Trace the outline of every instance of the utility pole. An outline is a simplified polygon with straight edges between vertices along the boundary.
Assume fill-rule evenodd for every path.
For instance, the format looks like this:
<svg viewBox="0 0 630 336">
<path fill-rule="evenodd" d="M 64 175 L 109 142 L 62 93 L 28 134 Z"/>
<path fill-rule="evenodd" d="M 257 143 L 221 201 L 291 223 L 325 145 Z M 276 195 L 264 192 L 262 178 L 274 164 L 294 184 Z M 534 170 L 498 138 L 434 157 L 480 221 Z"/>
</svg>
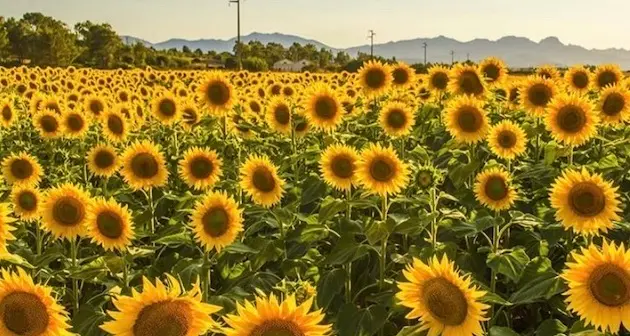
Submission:
<svg viewBox="0 0 630 336">
<path fill-rule="evenodd" d="M 376 35 L 374 31 L 375 30 L 369 30 L 369 33 L 368 38 L 369 38 L 371 42 L 370 43 L 370 54 L 372 60 L 374 57 L 374 36 Z"/>
<path fill-rule="evenodd" d="M 454 58 L 455 52 L 456 51 L 452 50 L 450 52 L 452 60 L 451 64 L 454 64 Z"/>
<path fill-rule="evenodd" d="M 425 42 L 423 43 L 424 55 L 424 65 L 426 68 L 427 62 L 427 43 Z"/>
<path fill-rule="evenodd" d="M 236 49 L 237 54 L 238 70 L 240 71 L 242 68 L 242 56 L 241 35 L 241 25 L 240 20 L 241 22 L 240 13 L 240 6 L 241 0 L 229 0 L 229 4 L 235 3 L 237 6 L 237 51 Z"/>
<path fill-rule="evenodd" d="M 467 62 L 470 62 L 470 53 L 467 53 Z"/>
</svg>

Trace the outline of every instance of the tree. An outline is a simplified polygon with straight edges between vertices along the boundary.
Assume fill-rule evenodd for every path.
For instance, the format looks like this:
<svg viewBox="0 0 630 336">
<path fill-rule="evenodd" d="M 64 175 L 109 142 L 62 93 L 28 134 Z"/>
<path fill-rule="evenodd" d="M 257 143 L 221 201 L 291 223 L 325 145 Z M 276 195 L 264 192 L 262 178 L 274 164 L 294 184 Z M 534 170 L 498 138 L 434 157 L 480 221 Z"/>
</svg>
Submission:
<svg viewBox="0 0 630 336">
<path fill-rule="evenodd" d="M 75 24 L 75 30 L 80 37 L 78 43 L 84 50 L 80 57 L 81 62 L 87 65 L 91 65 L 96 67 L 107 68 L 112 67 L 123 48 L 123 43 L 118 35 L 109 24 L 94 24 L 89 21 Z"/>
<path fill-rule="evenodd" d="M 203 51 L 199 48 L 197 48 L 194 52 L 195 56 L 199 57 L 203 56 Z"/>
<path fill-rule="evenodd" d="M 66 66 L 72 64 L 81 53 L 76 37 L 64 23 L 39 13 L 25 13 L 17 26 L 19 30 L 26 30 L 17 35 L 26 38 L 20 41 L 23 48 L 26 43 L 26 55 L 32 62 L 32 64 L 48 66 Z"/>
<path fill-rule="evenodd" d="M 341 67 L 344 67 L 351 61 L 351 57 L 345 52 L 341 51 L 339 52 L 338 52 L 335 58 L 335 63 Z"/>
<path fill-rule="evenodd" d="M 254 72 L 267 71 L 269 66 L 266 61 L 262 58 L 258 57 L 249 57 L 243 60 L 243 68 L 250 71 Z"/>
<path fill-rule="evenodd" d="M 328 67 L 331 63 L 333 58 L 333 55 L 331 51 L 327 49 L 323 48 L 322 47 L 318 54 L 319 67 L 323 69 Z"/>
<path fill-rule="evenodd" d="M 9 45 L 8 34 L 5 25 L 5 21 L 3 17 L 0 17 L 0 59 L 4 58 L 5 57 L 9 54 Z"/>
<path fill-rule="evenodd" d="M 191 53 L 191 49 L 187 46 L 185 44 L 182 48 L 182 52 L 185 54 L 189 54 Z"/>
</svg>

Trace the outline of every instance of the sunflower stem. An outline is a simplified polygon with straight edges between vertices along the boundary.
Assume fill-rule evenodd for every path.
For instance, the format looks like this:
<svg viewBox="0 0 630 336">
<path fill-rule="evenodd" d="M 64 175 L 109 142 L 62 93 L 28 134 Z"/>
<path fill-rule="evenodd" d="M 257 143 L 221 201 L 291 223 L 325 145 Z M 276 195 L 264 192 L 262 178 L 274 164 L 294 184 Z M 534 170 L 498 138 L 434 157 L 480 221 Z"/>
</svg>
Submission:
<svg viewBox="0 0 630 336">
<path fill-rule="evenodd" d="M 436 192 L 436 188 L 432 187 L 430 190 L 430 200 L 431 215 L 435 217 L 432 219 L 431 234 L 431 244 L 433 253 L 435 253 L 437 246 L 437 235 L 438 231 L 437 218 L 437 209 Z"/>
<path fill-rule="evenodd" d="M 150 231 L 152 234 L 155 233 L 155 209 L 153 199 L 153 188 L 149 188 L 148 195 L 148 201 L 150 209 L 150 218 L 151 216 L 150 225 Z"/>
<path fill-rule="evenodd" d="M 70 241 L 70 247 L 71 263 L 73 272 L 77 272 L 78 260 L 78 238 L 72 238 Z M 72 304 L 74 316 L 78 315 L 79 305 L 79 297 L 78 284 L 78 280 L 73 275 L 72 280 Z"/>
<path fill-rule="evenodd" d="M 540 118 L 537 118 L 536 116 L 535 121 L 536 138 L 535 155 L 535 162 L 537 163 L 539 162 L 540 154 L 540 144 L 541 136 L 539 131 L 540 123 Z"/>
<path fill-rule="evenodd" d="M 507 171 L 510 175 L 512 171 L 512 163 L 511 159 L 507 159 Z"/>
<path fill-rule="evenodd" d="M 347 276 L 346 281 L 345 289 L 346 303 L 352 303 L 352 260 L 345 265 L 346 275 Z M 346 217 L 348 221 L 351 219 L 351 215 L 352 207 L 350 202 L 352 198 L 352 190 L 350 187 L 346 192 Z"/>
<path fill-rule="evenodd" d="M 126 249 L 122 251 L 121 252 L 121 258 L 122 262 L 123 276 L 122 280 L 123 284 L 123 290 L 126 294 L 127 293 L 129 286 L 129 281 L 127 259 L 127 253 Z"/>
<path fill-rule="evenodd" d="M 496 214 L 493 225 L 492 253 L 496 256 L 499 249 L 500 244 L 499 243 L 500 239 L 499 226 L 499 219 L 501 215 L 500 211 L 497 211 Z M 497 274 L 494 268 L 491 271 L 491 289 L 492 293 L 496 293 L 497 278 Z M 491 315 L 489 316 L 494 316 L 494 304 L 491 307 Z"/>
<path fill-rule="evenodd" d="M 209 302 L 211 292 L 212 290 L 211 286 L 212 282 L 211 280 L 212 266 L 212 262 L 214 255 L 212 250 L 204 253 L 204 264 L 206 273 L 204 278 L 203 285 L 204 285 L 203 290 L 203 297 L 205 298 L 205 302 Z"/>
<path fill-rule="evenodd" d="M 386 256 L 387 243 L 389 237 L 387 236 L 382 239 L 381 245 L 380 262 L 379 286 L 379 290 L 383 290 L 385 283 L 385 278 Z M 382 198 L 382 208 L 381 210 L 382 220 L 384 223 L 387 219 L 388 213 L 388 197 L 386 193 Z"/>
<path fill-rule="evenodd" d="M 570 145 L 569 152 L 568 166 L 571 167 L 573 166 L 574 156 L 574 147 Z"/>
<path fill-rule="evenodd" d="M 178 157 L 179 155 L 179 145 L 178 136 L 177 127 L 174 127 L 172 128 L 173 132 L 173 139 L 175 150 L 175 156 Z"/>
</svg>

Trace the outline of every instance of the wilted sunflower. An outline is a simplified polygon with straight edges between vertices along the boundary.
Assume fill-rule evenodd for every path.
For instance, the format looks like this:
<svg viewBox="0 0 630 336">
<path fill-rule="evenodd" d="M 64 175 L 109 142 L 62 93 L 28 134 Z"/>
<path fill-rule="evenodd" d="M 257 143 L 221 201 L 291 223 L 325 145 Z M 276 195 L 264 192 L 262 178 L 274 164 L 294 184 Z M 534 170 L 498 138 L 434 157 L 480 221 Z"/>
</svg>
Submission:
<svg viewBox="0 0 630 336">
<path fill-rule="evenodd" d="M 97 145 L 88 152 L 87 159 L 87 164 L 88 168 L 94 175 L 102 177 L 109 177 L 116 173 L 120 166 L 120 162 L 118 156 L 114 147 L 107 145 Z"/>
<path fill-rule="evenodd" d="M 340 144 L 328 146 L 321 156 L 319 164 L 321 173 L 324 181 L 335 189 L 345 191 L 350 190 L 353 185 L 357 183 L 357 178 L 356 173 L 357 167 L 357 163 L 359 159 L 359 155 L 355 149 L 349 146 Z"/>
<path fill-rule="evenodd" d="M 552 137 L 558 141 L 571 146 L 580 146 L 596 135 L 599 120 L 598 116 L 594 113 L 592 104 L 587 98 L 575 95 L 562 94 L 558 96 L 549 104 L 547 114 L 545 118 L 545 123 L 547 130 L 551 132 Z"/>
<path fill-rule="evenodd" d="M 382 196 L 399 194 L 407 185 L 409 178 L 409 170 L 407 165 L 399 159 L 393 148 L 389 147 L 383 147 L 379 144 L 371 144 L 361 152 L 359 161 L 357 163 L 357 168 L 356 172 L 359 183 L 371 193 L 382 195 Z"/>
<path fill-rule="evenodd" d="M 609 86 L 620 84 L 624 77 L 623 73 L 620 69 L 618 65 L 610 64 L 605 64 L 599 66 L 595 69 L 593 82 L 594 86 L 597 90 L 601 90 Z"/>
<path fill-rule="evenodd" d="M 583 66 L 573 66 L 564 74 L 564 78 L 565 82 L 567 88 L 570 92 L 582 95 L 588 93 L 592 84 L 592 75 L 589 69 Z"/>
<path fill-rule="evenodd" d="M 61 135 L 61 125 L 59 117 L 56 113 L 51 110 L 46 110 L 38 113 L 33 117 L 33 124 L 39 133 L 42 138 L 46 139 L 50 139 L 58 137 Z"/>
<path fill-rule="evenodd" d="M 98 118 L 107 108 L 107 106 L 106 101 L 95 95 L 91 95 L 91 96 L 86 97 L 84 101 L 84 105 L 85 111 L 86 111 L 93 116 Z"/>
<path fill-rule="evenodd" d="M 441 173 L 433 166 L 426 165 L 418 167 L 416 174 L 415 173 L 416 179 L 416 185 L 422 190 L 427 190 L 436 187 L 442 183 L 443 177 Z"/>
<path fill-rule="evenodd" d="M 202 190 L 214 186 L 222 175 L 222 161 L 214 150 L 208 150 L 194 147 L 187 150 L 184 154 L 184 158 L 179 162 L 178 167 L 179 174 L 188 186 L 197 190 Z"/>
<path fill-rule="evenodd" d="M 560 73 L 556 67 L 552 65 L 542 65 L 536 69 L 535 74 L 539 77 L 550 80 L 555 81 L 553 82 L 558 81 L 561 77 Z"/>
<path fill-rule="evenodd" d="M 158 146 L 148 141 L 137 142 L 128 147 L 122 155 L 122 168 L 121 173 L 125 181 L 133 190 L 148 189 L 165 185 L 167 181 L 169 173 L 166 167 L 165 159 Z"/>
<path fill-rule="evenodd" d="M 427 264 L 418 259 L 414 258 L 413 263 L 407 266 L 403 273 L 408 282 L 398 282 L 399 291 L 396 296 L 402 306 L 412 309 L 410 313 L 405 316 L 409 319 L 417 319 L 421 321 L 422 329 L 428 329 L 428 335 L 447 335 L 468 336 L 473 335 L 480 336 L 484 334 L 482 328 L 481 322 L 487 320 L 485 311 L 491 307 L 478 301 L 486 294 L 471 284 L 471 278 L 467 276 L 462 277 L 455 268 L 455 264 L 444 255 L 440 261 L 435 255 Z"/>
<path fill-rule="evenodd" d="M 399 62 L 391 67 L 392 83 L 393 87 L 400 88 L 406 88 L 415 82 L 415 70 L 405 63 Z"/>
<path fill-rule="evenodd" d="M 330 334 L 332 326 L 321 324 L 325 316 L 321 310 L 310 312 L 313 302 L 313 298 L 309 298 L 303 303 L 298 305 L 296 301 L 295 296 L 291 295 L 285 298 L 284 302 L 279 302 L 277 298 L 273 294 L 268 297 L 257 297 L 255 305 L 246 300 L 243 305 L 237 303 L 237 315 L 228 314 L 224 319 L 226 323 L 229 327 L 223 328 L 223 333 L 227 336 L 265 336 L 269 335 L 286 336 L 325 336 Z"/>
<path fill-rule="evenodd" d="M 381 127 L 388 136 L 395 138 L 405 136 L 411 132 L 415 123 L 415 119 L 412 108 L 407 105 L 407 104 L 399 102 L 388 102 L 381 110 L 379 120 Z"/>
<path fill-rule="evenodd" d="M 132 296 L 126 296 L 114 294 L 113 303 L 118 311 L 107 311 L 114 320 L 103 323 L 99 328 L 114 336 L 192 336 L 205 335 L 209 329 L 216 326 L 216 322 L 210 316 L 223 308 L 202 302 L 202 295 L 198 281 L 189 292 L 185 292 L 177 279 L 166 273 L 168 282 L 163 283 L 158 279 L 156 285 L 143 276 L 143 292 L 133 291 Z"/>
<path fill-rule="evenodd" d="M 531 76 L 522 83 L 519 92 L 521 107 L 534 116 L 540 117 L 544 116 L 547 107 L 554 97 L 557 89 L 555 84 L 551 79 L 547 79 L 537 76 Z"/>
<path fill-rule="evenodd" d="M 70 184 L 63 184 L 47 191 L 45 195 L 41 206 L 42 220 L 42 224 L 43 228 L 57 238 L 74 239 L 85 234 L 85 225 L 87 221 L 88 210 L 90 202 L 90 197 L 83 189 L 78 186 Z"/>
<path fill-rule="evenodd" d="M 476 198 L 482 205 L 486 206 L 490 209 L 496 211 L 507 210 L 512 206 L 516 199 L 516 190 L 512 187 L 509 173 L 501 168 L 494 167 L 486 170 L 478 174 L 474 188 Z"/>
<path fill-rule="evenodd" d="M 448 131 L 457 141 L 467 143 L 476 143 L 484 139 L 490 127 L 487 114 L 483 107 L 484 105 L 483 101 L 474 98 L 470 96 L 461 96 L 451 100 L 445 110 L 444 121 Z"/>
<path fill-rule="evenodd" d="M 14 106 L 12 102 L 8 100 L 0 100 L 0 126 L 5 127 L 11 127 L 15 121 L 17 117 L 16 111 Z"/>
<path fill-rule="evenodd" d="M 267 123 L 271 129 L 277 132 L 284 134 L 291 134 L 291 109 L 288 102 L 284 98 L 280 97 L 275 97 L 268 105 L 266 109 L 266 119 Z"/>
<path fill-rule="evenodd" d="M 35 186 L 40 182 L 43 172 L 41 166 L 36 158 L 24 152 L 17 154 L 13 154 L 5 158 L 2 162 L 2 169 L 5 180 L 10 184 L 25 186 Z"/>
<path fill-rule="evenodd" d="M 271 162 L 267 156 L 259 156 L 254 154 L 249 157 L 240 169 L 240 185 L 247 194 L 252 197 L 254 203 L 266 207 L 270 207 L 280 202 L 284 192 L 283 188 L 285 181 L 278 176 L 277 169 Z"/>
<path fill-rule="evenodd" d="M 178 98 L 165 90 L 154 98 L 151 104 L 152 108 L 152 115 L 162 123 L 166 125 L 171 125 L 178 121 L 181 118 L 182 112 L 180 104 Z"/>
<path fill-rule="evenodd" d="M 324 85 L 317 85 L 310 91 L 305 99 L 305 104 L 304 108 L 306 117 L 312 127 L 328 132 L 334 131 L 338 125 L 342 123 L 343 119 L 344 110 L 337 93 L 329 87 Z"/>
<path fill-rule="evenodd" d="M 566 281 L 569 288 L 565 293 L 568 309 L 574 312 L 588 325 L 592 325 L 602 332 L 617 334 L 622 324 L 626 330 L 630 328 L 627 312 L 630 307 L 630 251 L 626 250 L 623 244 L 617 245 L 604 240 L 602 249 L 592 244 L 578 252 L 574 252 L 570 255 L 574 261 L 565 263 L 566 268 L 561 276 Z"/>
<path fill-rule="evenodd" d="M 134 236 L 133 223 L 131 213 L 126 206 L 122 206 L 114 200 L 97 199 L 92 202 L 86 223 L 88 236 L 91 237 L 92 242 L 99 244 L 106 250 L 123 250 L 130 245 Z"/>
<path fill-rule="evenodd" d="M 199 101 L 204 103 L 208 108 L 211 114 L 218 116 L 225 116 L 237 100 L 235 96 L 235 91 L 231 83 L 219 72 L 213 72 L 205 79 L 203 83 L 199 88 Z"/>
<path fill-rule="evenodd" d="M 211 192 L 195 205 L 191 219 L 192 221 L 192 228 L 196 240 L 207 252 L 216 249 L 218 253 L 224 248 L 234 242 L 237 236 L 243 229 L 241 212 L 235 200 L 223 192 Z"/>
<path fill-rule="evenodd" d="M 621 220 L 620 215 L 618 188 L 614 187 L 599 174 L 591 174 L 583 168 L 582 171 L 568 170 L 555 180 L 550 194 L 551 206 L 556 210 L 555 219 L 560 221 L 567 230 L 572 229 L 579 234 L 592 235 L 599 235 L 600 231 L 604 233 L 613 226 L 612 221 Z"/>
<path fill-rule="evenodd" d="M 493 154 L 503 159 L 512 160 L 526 152 L 526 148 L 527 138 L 524 130 L 517 124 L 509 120 L 503 120 L 489 129 L 488 140 L 489 146 Z"/>
<path fill-rule="evenodd" d="M 503 83 L 507 77 L 507 68 L 504 62 L 498 58 L 492 57 L 488 57 L 479 64 L 479 68 L 487 84 L 493 87 L 499 85 Z"/>
<path fill-rule="evenodd" d="M 610 125 L 622 125 L 624 121 L 628 120 L 630 116 L 630 91 L 621 85 L 613 85 L 615 86 L 610 86 L 604 89 L 600 92 L 597 108 L 600 120 L 605 124 Z"/>
<path fill-rule="evenodd" d="M 52 295 L 53 288 L 45 285 L 35 284 L 32 278 L 22 268 L 18 268 L 16 273 L 6 270 L 2 270 L 2 276 L 0 280 L 0 334 L 7 336 L 70 336 L 76 334 L 69 332 L 70 328 L 68 314 Z"/>
<path fill-rule="evenodd" d="M 441 93 L 445 92 L 448 88 L 449 82 L 449 69 L 445 67 L 437 65 L 435 65 L 429 68 L 426 83 L 429 90 L 436 93 Z"/>
<path fill-rule="evenodd" d="M 460 64 L 454 65 L 449 74 L 449 79 L 448 88 L 451 93 L 455 95 L 463 95 L 472 96 L 476 98 L 483 99 L 488 91 L 486 88 L 484 79 L 478 67 L 471 65 Z"/>
<path fill-rule="evenodd" d="M 13 211 L 21 220 L 26 221 L 36 220 L 40 218 L 40 205 L 42 196 L 39 190 L 33 187 L 23 186 L 16 186 L 12 188 L 11 197 L 11 201 L 13 205 Z"/>
<path fill-rule="evenodd" d="M 65 137 L 77 139 L 85 136 L 88 130 L 89 126 L 89 120 L 83 113 L 70 110 L 63 112 L 61 117 L 62 131 Z"/>
<path fill-rule="evenodd" d="M 364 63 L 358 73 L 358 83 L 368 98 L 378 97 L 387 91 L 391 86 L 393 80 L 393 76 L 388 65 L 384 64 L 379 61 L 370 60 Z"/>
<path fill-rule="evenodd" d="M 103 113 L 101 118 L 103 135 L 109 140 L 113 142 L 121 142 L 125 140 L 129 132 L 129 127 L 127 119 L 123 115 L 118 112 L 114 111 L 108 111 Z"/>
</svg>

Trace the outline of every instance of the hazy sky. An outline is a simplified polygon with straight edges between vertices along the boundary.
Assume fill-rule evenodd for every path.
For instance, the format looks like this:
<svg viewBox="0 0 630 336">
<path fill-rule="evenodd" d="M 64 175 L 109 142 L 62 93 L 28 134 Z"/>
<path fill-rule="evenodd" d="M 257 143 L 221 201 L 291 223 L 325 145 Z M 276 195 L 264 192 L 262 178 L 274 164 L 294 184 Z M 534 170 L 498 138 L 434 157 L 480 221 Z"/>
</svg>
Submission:
<svg viewBox="0 0 630 336">
<path fill-rule="evenodd" d="M 380 43 L 418 37 L 432 37 L 443 35 L 463 41 L 480 38 L 496 39 L 506 35 L 524 36 L 536 41 L 551 35 L 559 37 L 563 43 L 579 44 L 588 48 L 605 48 L 614 47 L 630 49 L 630 19 L 630 1 L 625 0 L 333 0 L 242 0 L 242 29 L 244 34 L 255 31 L 268 33 L 279 32 L 318 40 L 333 47 L 347 47 L 365 44 L 368 28 L 376 31 L 376 42 Z M 71 25 L 79 21 L 109 22 L 122 35 L 132 35 L 155 43 L 174 37 L 189 39 L 214 38 L 230 38 L 236 35 L 236 5 L 229 6 L 227 0 L 0 0 L 0 16 L 20 16 L 26 12 L 37 11 L 64 21 Z"/>
</svg>

